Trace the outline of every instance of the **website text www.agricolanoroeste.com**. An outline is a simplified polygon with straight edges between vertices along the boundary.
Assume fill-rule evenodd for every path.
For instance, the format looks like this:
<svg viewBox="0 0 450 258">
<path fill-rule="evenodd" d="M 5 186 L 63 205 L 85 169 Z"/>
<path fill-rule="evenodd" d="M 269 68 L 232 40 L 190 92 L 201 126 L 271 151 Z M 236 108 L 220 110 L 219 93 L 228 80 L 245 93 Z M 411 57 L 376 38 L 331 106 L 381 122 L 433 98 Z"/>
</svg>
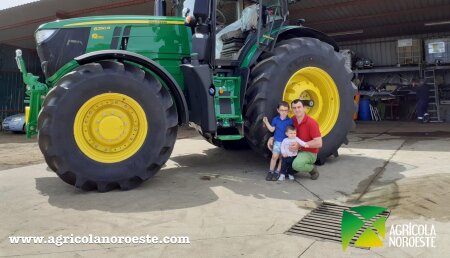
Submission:
<svg viewBox="0 0 450 258">
<path fill-rule="evenodd" d="M 44 236 L 9 236 L 9 240 L 11 244 L 49 244 L 57 246 L 61 246 L 67 244 L 190 244 L 190 240 L 188 236 L 167 236 L 161 237 L 149 235 L 133 236 L 99 236 L 91 234 L 81 236 L 72 234 L 70 235 Z"/>
</svg>

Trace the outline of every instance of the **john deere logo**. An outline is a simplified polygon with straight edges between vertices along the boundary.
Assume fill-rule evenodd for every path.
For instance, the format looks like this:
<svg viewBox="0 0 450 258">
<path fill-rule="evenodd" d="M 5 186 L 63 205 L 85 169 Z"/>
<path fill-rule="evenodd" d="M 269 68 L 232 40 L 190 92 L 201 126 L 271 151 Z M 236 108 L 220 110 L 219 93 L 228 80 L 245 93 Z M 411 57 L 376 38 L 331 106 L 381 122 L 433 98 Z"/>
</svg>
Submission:
<svg viewBox="0 0 450 258">
<path fill-rule="evenodd" d="M 343 211 L 341 226 L 341 234 L 343 250 L 345 251 L 348 246 L 352 241 L 355 237 L 354 246 L 363 247 L 379 247 L 383 245 L 382 241 L 385 237 L 385 225 L 386 217 L 382 213 L 387 210 L 387 208 L 374 206 L 361 206 L 355 207 Z M 358 238 L 357 234 L 361 229 L 363 231 Z"/>
<path fill-rule="evenodd" d="M 94 33 L 93 35 L 92 33 L 92 37 L 91 35 L 92 39 L 104 39 L 104 36 L 102 35 L 100 35 L 96 33 Z"/>
</svg>

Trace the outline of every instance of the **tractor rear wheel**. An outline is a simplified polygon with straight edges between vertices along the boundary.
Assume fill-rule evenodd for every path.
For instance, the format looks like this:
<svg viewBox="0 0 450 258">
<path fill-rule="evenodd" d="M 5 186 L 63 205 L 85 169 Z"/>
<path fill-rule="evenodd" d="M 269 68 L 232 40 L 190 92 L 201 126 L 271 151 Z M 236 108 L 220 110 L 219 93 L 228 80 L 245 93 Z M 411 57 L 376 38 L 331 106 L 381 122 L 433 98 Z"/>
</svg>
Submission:
<svg viewBox="0 0 450 258">
<path fill-rule="evenodd" d="M 313 100 L 315 106 L 306 109 L 307 114 L 316 120 L 319 124 L 323 139 L 323 146 L 318 155 L 317 164 L 323 164 L 328 156 L 333 155 L 338 156 L 338 149 L 343 143 L 347 143 L 347 134 L 354 125 L 352 117 L 356 109 L 353 99 L 357 88 L 351 83 L 352 75 L 351 70 L 345 67 L 343 57 L 333 49 L 331 45 L 314 38 L 293 38 L 279 42 L 271 54 L 265 54 L 252 70 L 250 84 L 246 92 L 244 111 L 245 121 L 245 134 L 250 146 L 267 157 L 270 153 L 266 146 L 267 142 L 271 135 L 263 126 L 262 119 L 265 115 L 270 118 L 275 116 L 278 102 L 282 100 L 291 103 L 294 99 Z"/>
<path fill-rule="evenodd" d="M 113 61 L 102 61 L 98 63 L 86 64 L 61 78 L 45 99 L 38 121 L 38 138 L 39 146 L 49 167 L 65 182 L 84 190 L 96 190 L 103 192 L 118 188 L 125 190 L 131 189 L 153 176 L 169 158 L 176 139 L 178 119 L 177 111 L 170 94 L 155 77 L 132 65 Z"/>
</svg>

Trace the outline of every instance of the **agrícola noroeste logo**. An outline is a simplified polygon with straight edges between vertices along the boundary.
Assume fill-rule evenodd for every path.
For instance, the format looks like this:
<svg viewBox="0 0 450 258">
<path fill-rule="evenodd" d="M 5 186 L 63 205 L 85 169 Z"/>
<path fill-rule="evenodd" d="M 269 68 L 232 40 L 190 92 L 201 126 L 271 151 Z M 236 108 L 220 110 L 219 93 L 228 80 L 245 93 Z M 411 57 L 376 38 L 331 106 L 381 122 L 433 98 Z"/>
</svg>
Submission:
<svg viewBox="0 0 450 258">
<path fill-rule="evenodd" d="M 385 225 L 386 220 L 389 213 L 387 208 L 375 206 L 359 206 L 357 207 L 353 207 L 348 210 L 343 210 L 341 225 L 341 237 L 343 250 L 345 251 L 355 237 L 357 238 L 352 245 L 359 247 L 379 247 L 384 245 L 382 241 L 385 237 L 386 230 Z M 363 232 L 357 236 L 357 233 L 364 228 L 365 228 Z"/>
</svg>

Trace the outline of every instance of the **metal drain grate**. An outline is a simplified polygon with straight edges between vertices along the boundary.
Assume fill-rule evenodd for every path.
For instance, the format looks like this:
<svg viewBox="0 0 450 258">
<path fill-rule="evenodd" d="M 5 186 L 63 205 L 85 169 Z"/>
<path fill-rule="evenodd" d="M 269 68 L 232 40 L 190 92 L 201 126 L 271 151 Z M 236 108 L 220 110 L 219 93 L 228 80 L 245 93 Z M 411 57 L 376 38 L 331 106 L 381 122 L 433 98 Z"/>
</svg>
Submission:
<svg viewBox="0 0 450 258">
<path fill-rule="evenodd" d="M 305 236 L 316 239 L 337 242 L 341 243 L 341 227 L 342 215 L 344 210 L 348 210 L 352 207 L 328 203 L 323 203 L 307 215 L 286 232 L 286 234 L 299 235 Z M 355 242 L 368 226 L 364 225 L 355 235 L 349 244 L 353 247 Z M 387 210 L 372 218 L 369 222 L 373 222 L 382 216 L 388 217 L 391 211 Z"/>
</svg>

